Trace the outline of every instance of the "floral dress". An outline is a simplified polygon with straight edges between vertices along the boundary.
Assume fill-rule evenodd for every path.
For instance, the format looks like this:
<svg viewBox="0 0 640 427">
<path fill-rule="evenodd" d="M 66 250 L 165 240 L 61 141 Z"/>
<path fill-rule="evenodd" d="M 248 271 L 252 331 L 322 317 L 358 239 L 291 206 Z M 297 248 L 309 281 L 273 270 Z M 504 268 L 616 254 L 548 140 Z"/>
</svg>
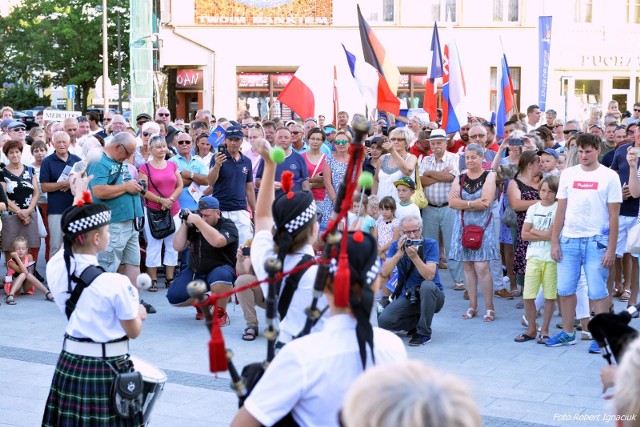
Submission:
<svg viewBox="0 0 640 427">
<path fill-rule="evenodd" d="M 523 241 L 521 235 L 522 230 L 526 214 L 526 210 L 520 212 L 516 211 L 516 218 L 517 224 L 514 257 L 514 274 L 524 275 L 525 273 L 527 261 L 526 258 L 526 254 L 529 243 L 528 241 Z M 535 200 L 539 200 L 539 194 L 538 190 L 525 184 L 516 177 L 515 181 L 521 193 L 521 200 L 531 201 Z"/>
<path fill-rule="evenodd" d="M 347 170 L 348 163 L 343 163 L 337 160 L 332 156 L 327 156 L 324 161 L 329 165 L 331 172 L 332 185 L 337 195 L 340 185 L 343 181 Z M 323 202 L 320 203 L 320 211 L 322 214 L 321 229 L 326 229 L 326 226 L 331 218 L 331 214 L 333 207 L 333 202 L 330 200 L 328 192 L 325 195 Z"/>
<path fill-rule="evenodd" d="M 464 221 L 465 225 L 476 225 L 481 226 L 484 230 L 484 234 L 481 248 L 477 250 L 469 249 L 462 246 L 462 211 L 456 211 L 456 221 L 453 231 L 450 253 L 448 258 L 462 262 L 480 262 L 500 258 L 499 243 L 494 237 L 494 221 L 488 220 L 493 208 L 491 206 L 487 209 L 482 211 L 468 210 L 464 211 Z M 460 175 L 459 179 L 461 183 L 461 196 L 464 201 L 471 201 L 482 198 L 482 189 L 489 173 L 488 171 L 484 171 L 481 176 L 475 179 L 470 179 L 466 174 Z M 461 182 L 464 175 L 464 183 Z"/>
</svg>

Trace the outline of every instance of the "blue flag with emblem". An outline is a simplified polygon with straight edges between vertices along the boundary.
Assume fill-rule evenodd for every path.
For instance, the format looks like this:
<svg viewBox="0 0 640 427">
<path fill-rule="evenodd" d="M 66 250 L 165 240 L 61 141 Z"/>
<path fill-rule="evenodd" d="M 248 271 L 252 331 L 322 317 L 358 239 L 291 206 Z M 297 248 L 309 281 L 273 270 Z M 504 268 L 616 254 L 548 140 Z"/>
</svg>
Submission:
<svg viewBox="0 0 640 427">
<path fill-rule="evenodd" d="M 211 133 L 208 139 L 209 143 L 211 144 L 213 149 L 216 149 L 220 144 L 224 142 L 226 133 L 224 128 L 222 126 L 218 125 Z"/>
</svg>

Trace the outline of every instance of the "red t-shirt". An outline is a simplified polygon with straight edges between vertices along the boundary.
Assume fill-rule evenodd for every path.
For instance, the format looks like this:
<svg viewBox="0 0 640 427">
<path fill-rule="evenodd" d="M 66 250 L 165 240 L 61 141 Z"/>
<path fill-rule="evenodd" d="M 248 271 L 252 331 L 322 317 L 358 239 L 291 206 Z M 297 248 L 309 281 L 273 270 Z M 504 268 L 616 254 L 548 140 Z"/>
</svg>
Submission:
<svg viewBox="0 0 640 427">
<path fill-rule="evenodd" d="M 430 150 L 427 152 L 424 151 L 417 146 L 417 144 L 414 144 L 414 145 L 410 147 L 409 153 L 414 155 L 418 158 L 420 158 L 420 156 L 427 156 L 431 154 L 431 150 Z"/>
<path fill-rule="evenodd" d="M 499 146 L 494 140 L 494 143 L 488 147 L 487 148 L 492 151 L 498 152 L 499 150 Z"/>
<path fill-rule="evenodd" d="M 464 152 L 466 148 L 466 143 L 460 139 L 458 140 L 454 140 L 454 143 L 452 147 L 447 147 L 447 151 L 457 154 L 461 152 Z"/>
</svg>

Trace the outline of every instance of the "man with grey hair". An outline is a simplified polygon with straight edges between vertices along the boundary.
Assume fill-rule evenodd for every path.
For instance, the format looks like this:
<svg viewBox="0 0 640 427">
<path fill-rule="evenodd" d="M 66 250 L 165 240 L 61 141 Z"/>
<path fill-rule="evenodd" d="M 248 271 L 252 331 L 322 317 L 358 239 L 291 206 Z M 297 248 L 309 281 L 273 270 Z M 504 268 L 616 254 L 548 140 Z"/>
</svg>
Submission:
<svg viewBox="0 0 640 427">
<path fill-rule="evenodd" d="M 115 114 L 111 120 L 111 134 L 105 138 L 105 145 L 108 144 L 113 137 L 122 132 L 125 131 L 127 124 L 126 120 L 123 115 Z"/>
<path fill-rule="evenodd" d="M 78 120 L 74 117 L 68 117 L 63 120 L 63 127 L 64 131 L 68 134 L 69 138 L 69 143 L 67 151 L 72 154 L 77 155 L 82 151 L 78 148 L 76 151 L 76 141 L 78 134 L 78 129 L 79 125 Z"/>
<path fill-rule="evenodd" d="M 139 232 L 136 219 L 143 216 L 140 194 L 143 189 L 133 178 L 126 161 L 136 149 L 136 140 L 129 132 L 120 132 L 111 138 L 104 148 L 104 152 L 100 160 L 90 164 L 86 174 L 94 176 L 89 185 L 95 201 L 105 203 L 110 207 L 112 212 L 110 228 L 110 243 L 108 249 L 98 255 L 98 263 L 108 272 L 119 272 L 126 275 L 134 286 L 140 271 L 140 259 Z"/>
<path fill-rule="evenodd" d="M 439 248 L 437 241 L 422 237 L 422 218 L 410 215 L 403 218 L 400 223 L 400 237 L 398 241 L 392 242 L 387 253 L 386 260 L 380 272 L 383 282 L 389 279 L 395 267 L 398 271 L 398 283 L 394 292 L 395 299 L 385 307 L 378 319 L 379 327 L 389 330 L 407 330 L 412 336 L 409 346 L 421 346 L 431 341 L 432 332 L 431 325 L 434 314 L 439 312 L 443 307 L 445 298 L 444 291 L 438 274 Z"/>
</svg>

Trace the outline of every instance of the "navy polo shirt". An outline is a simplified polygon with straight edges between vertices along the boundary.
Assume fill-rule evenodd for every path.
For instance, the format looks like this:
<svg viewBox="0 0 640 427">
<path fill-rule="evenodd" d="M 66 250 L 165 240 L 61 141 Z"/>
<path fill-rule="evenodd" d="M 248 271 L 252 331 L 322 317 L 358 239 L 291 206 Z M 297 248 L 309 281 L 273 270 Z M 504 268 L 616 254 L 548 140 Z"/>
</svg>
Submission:
<svg viewBox="0 0 640 427">
<path fill-rule="evenodd" d="M 66 161 L 64 161 L 54 152 L 43 160 L 40 171 L 40 182 L 49 183 L 56 183 L 66 166 L 72 166 L 82 159 L 77 156 L 69 153 Z M 61 214 L 69 207 L 73 204 L 74 197 L 70 190 L 64 191 L 57 190 L 52 192 L 47 193 L 48 206 L 47 211 L 47 215 L 56 214 Z"/>
<path fill-rule="evenodd" d="M 633 143 L 628 143 L 621 146 L 615 150 L 612 162 L 610 168 L 614 170 L 618 173 L 621 186 L 629 182 L 630 167 L 626 159 L 627 151 L 628 147 L 633 146 Z M 630 198 L 623 200 L 620 209 L 620 216 L 626 216 L 637 217 L 638 215 L 640 203 L 639 204 L 640 198 Z M 636 169 L 633 173 L 637 173 Z"/>
<path fill-rule="evenodd" d="M 218 178 L 213 188 L 212 196 L 217 198 L 219 202 L 221 211 L 230 211 L 247 210 L 246 191 L 246 184 L 253 182 L 252 163 L 250 159 L 240 153 L 240 158 L 236 160 L 227 155 L 227 159 L 222 165 L 219 172 Z M 215 155 L 210 160 L 210 168 L 213 168 L 215 164 Z"/>
<path fill-rule="evenodd" d="M 288 170 L 293 173 L 293 184 L 292 191 L 301 191 L 303 182 L 309 179 L 309 173 L 306 161 L 303 156 L 292 150 L 290 154 L 285 159 L 283 162 L 276 165 L 275 180 L 279 181 L 281 176 L 284 171 Z M 264 162 L 261 161 L 258 166 L 256 177 L 261 179 L 264 171 Z M 275 191 L 276 197 L 283 193 L 282 189 Z"/>
</svg>

